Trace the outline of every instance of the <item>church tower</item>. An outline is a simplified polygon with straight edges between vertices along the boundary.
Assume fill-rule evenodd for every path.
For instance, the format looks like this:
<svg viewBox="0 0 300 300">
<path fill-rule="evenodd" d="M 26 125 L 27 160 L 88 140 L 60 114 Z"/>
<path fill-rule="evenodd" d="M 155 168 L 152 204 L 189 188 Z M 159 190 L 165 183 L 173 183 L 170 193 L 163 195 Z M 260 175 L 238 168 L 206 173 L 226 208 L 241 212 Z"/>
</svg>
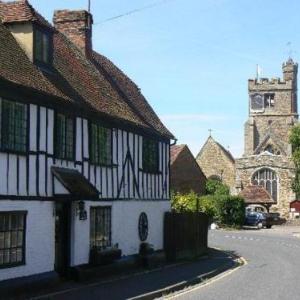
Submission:
<svg viewBox="0 0 300 300">
<path fill-rule="evenodd" d="M 257 79 L 251 79 L 248 81 L 249 103 L 249 118 L 245 125 L 245 147 L 244 156 L 256 155 L 266 151 L 276 155 L 283 155 L 290 156 L 291 150 L 288 141 L 288 133 L 290 129 L 298 119 L 297 104 L 297 75 L 298 65 L 290 59 L 282 65 L 283 73 L 283 80 L 277 78 L 269 79 L 265 78 Z"/>
<path fill-rule="evenodd" d="M 297 98 L 297 79 L 298 65 L 291 59 L 290 59 L 282 65 L 283 78 L 269 78 L 251 79 L 248 82 L 249 104 L 249 117 L 245 124 L 245 141 L 244 154 L 242 158 L 236 160 L 237 183 L 237 189 L 240 190 L 250 185 L 259 185 L 264 187 L 268 191 L 274 202 L 271 210 L 278 211 L 287 218 L 289 209 L 289 203 L 294 199 L 294 195 L 291 189 L 291 181 L 294 175 L 293 165 L 291 159 L 291 147 L 288 142 L 289 131 L 294 124 L 298 121 Z"/>
</svg>

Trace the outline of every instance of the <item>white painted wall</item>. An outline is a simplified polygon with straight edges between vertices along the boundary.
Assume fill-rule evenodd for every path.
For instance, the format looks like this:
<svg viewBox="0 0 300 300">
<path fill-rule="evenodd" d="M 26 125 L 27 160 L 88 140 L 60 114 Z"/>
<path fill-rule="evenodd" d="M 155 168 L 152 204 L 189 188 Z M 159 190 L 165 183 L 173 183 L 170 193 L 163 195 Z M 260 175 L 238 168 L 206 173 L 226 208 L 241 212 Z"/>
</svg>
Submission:
<svg viewBox="0 0 300 300">
<path fill-rule="evenodd" d="M 138 223 L 139 217 L 142 212 L 146 213 L 148 217 L 149 227 L 149 234 L 146 242 L 153 244 L 155 250 L 159 250 L 163 248 L 163 221 L 164 213 L 170 210 L 170 201 L 149 201 L 145 200 L 141 201 L 133 201 L 115 201 L 111 202 L 107 201 L 96 202 L 86 201 L 86 208 L 88 215 L 88 219 L 84 221 L 80 221 L 78 216 L 73 213 L 71 214 L 74 218 L 72 226 L 72 239 L 71 246 L 72 250 L 71 261 L 72 266 L 88 263 L 89 259 L 90 239 L 90 207 L 95 206 L 112 206 L 112 245 L 118 243 L 119 247 L 122 251 L 122 255 L 130 255 L 138 253 L 139 249 L 140 241 L 138 233 Z"/>
<path fill-rule="evenodd" d="M 159 250 L 163 248 L 163 221 L 164 213 L 170 210 L 170 203 L 167 201 L 133 201 L 84 201 L 88 215 L 88 219 L 84 221 L 79 220 L 79 218 L 76 214 L 76 202 L 73 203 L 72 211 L 71 236 L 71 266 L 85 264 L 89 262 L 90 239 L 90 207 L 97 206 L 112 206 L 112 245 L 118 244 L 122 251 L 122 255 L 129 255 L 138 253 L 139 249 L 140 241 L 138 233 L 138 220 L 141 213 L 144 212 L 148 215 L 149 229 L 149 234 L 146 242 L 153 244 L 155 250 Z M 54 270 L 55 252 L 55 217 L 53 216 L 54 202 L 30 201 L 9 201 L 3 200 L 0 204 L 1 211 L 28 211 L 27 217 L 26 236 L 26 265 L 3 269 L 0 269 L 0 281 L 15 278 L 38 274 Z"/>
<path fill-rule="evenodd" d="M 8 154 L 0 151 L 0 178 L 3 178 L 0 183 L 0 195 L 17 196 L 36 196 L 49 197 L 53 196 L 52 185 L 51 167 L 53 166 L 76 169 L 84 175 L 100 192 L 100 198 L 105 199 L 156 199 L 165 200 L 169 198 L 169 144 L 164 142 L 159 142 L 159 174 L 150 174 L 143 172 L 142 168 L 143 144 L 143 137 L 137 134 L 120 129 L 112 128 L 112 147 L 113 167 L 95 166 L 89 162 L 89 132 L 88 128 L 89 120 L 79 117 L 74 120 L 76 124 L 76 148 L 75 155 L 77 164 L 73 161 L 66 161 L 53 158 L 54 148 L 54 110 L 33 104 L 28 104 L 28 110 L 30 119 L 28 123 L 29 129 L 29 146 L 30 154 L 27 159 L 26 155 Z M 132 161 L 126 159 L 129 152 Z M 2 100 L 0 96 L 0 107 Z"/>
<path fill-rule="evenodd" d="M 54 256 L 55 238 L 54 234 L 55 224 L 55 220 L 53 214 L 53 202 L 20 201 L 10 201 L 2 200 L 0 203 L 0 211 L 28 211 L 27 215 L 26 234 L 26 258 L 25 265 L 14 267 L 12 268 L 0 269 L 0 281 L 14 278 L 27 276 L 53 271 L 54 267 Z"/>
</svg>

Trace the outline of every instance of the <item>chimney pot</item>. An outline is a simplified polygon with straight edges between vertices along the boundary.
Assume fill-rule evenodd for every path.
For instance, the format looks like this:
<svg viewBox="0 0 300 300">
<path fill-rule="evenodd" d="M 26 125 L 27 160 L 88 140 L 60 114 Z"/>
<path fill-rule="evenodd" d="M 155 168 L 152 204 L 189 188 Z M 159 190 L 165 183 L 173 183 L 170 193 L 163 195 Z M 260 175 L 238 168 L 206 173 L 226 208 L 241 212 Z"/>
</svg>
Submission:
<svg viewBox="0 0 300 300">
<path fill-rule="evenodd" d="M 88 12 L 84 10 L 75 11 L 69 10 L 58 10 L 54 12 L 53 22 L 56 29 L 62 33 L 76 45 L 84 54 L 84 55 L 88 56 L 92 50 L 92 29 L 93 19 L 92 15 Z"/>
</svg>

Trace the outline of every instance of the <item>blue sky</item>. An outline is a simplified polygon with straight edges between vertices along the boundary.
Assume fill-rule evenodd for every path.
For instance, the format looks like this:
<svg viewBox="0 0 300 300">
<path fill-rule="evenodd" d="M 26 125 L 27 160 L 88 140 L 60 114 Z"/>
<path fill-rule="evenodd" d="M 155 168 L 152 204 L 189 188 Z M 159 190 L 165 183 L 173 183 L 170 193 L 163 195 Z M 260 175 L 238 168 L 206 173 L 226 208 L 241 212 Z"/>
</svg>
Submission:
<svg viewBox="0 0 300 300">
<path fill-rule="evenodd" d="M 93 35 L 94 49 L 108 57 L 135 81 L 159 116 L 178 139 L 178 143 L 188 144 L 193 153 L 197 154 L 209 134 L 208 130 L 213 129 L 212 136 L 237 156 L 243 155 L 243 128 L 248 112 L 247 79 L 255 77 L 256 63 L 263 68 L 263 77 L 281 77 L 281 65 L 288 57 L 288 42 L 292 43 L 291 49 L 294 60 L 299 61 L 300 41 L 300 0 L 248 0 L 171 0 L 150 9 L 105 23 L 100 22 L 111 17 L 157 2 L 153 0 L 91 0 L 95 25 Z M 54 10 L 63 8 L 76 9 L 86 8 L 88 0 L 50 0 L 30 0 L 31 4 L 50 21 Z"/>
</svg>

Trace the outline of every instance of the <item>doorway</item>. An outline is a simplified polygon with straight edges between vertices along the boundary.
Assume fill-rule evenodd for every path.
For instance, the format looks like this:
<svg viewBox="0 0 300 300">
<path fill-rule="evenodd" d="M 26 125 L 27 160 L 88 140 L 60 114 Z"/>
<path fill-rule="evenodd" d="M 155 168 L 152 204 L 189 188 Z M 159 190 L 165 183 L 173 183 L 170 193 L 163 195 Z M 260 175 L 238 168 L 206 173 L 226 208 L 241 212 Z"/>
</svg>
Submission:
<svg viewBox="0 0 300 300">
<path fill-rule="evenodd" d="M 70 247 L 71 225 L 71 204 L 66 202 L 56 202 L 55 205 L 55 271 L 61 275 L 66 276 L 68 272 L 70 265 Z"/>
</svg>

